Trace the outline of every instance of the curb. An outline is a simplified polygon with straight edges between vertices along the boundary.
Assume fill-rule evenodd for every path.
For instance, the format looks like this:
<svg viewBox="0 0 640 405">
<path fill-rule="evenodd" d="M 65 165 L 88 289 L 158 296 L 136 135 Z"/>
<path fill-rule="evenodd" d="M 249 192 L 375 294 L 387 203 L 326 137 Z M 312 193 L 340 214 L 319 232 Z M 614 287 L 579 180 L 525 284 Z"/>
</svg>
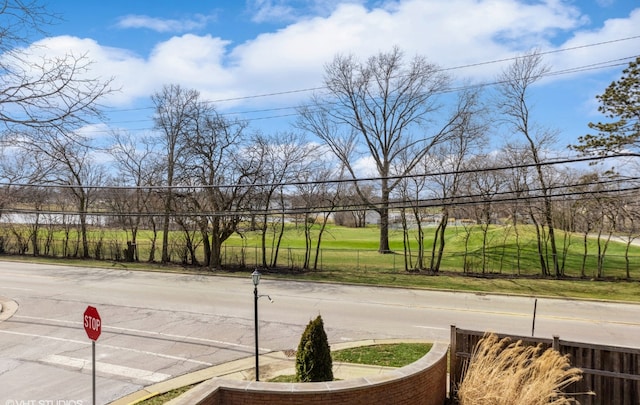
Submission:
<svg viewBox="0 0 640 405">
<path fill-rule="evenodd" d="M 16 302 L 5 297 L 0 297 L 0 322 L 4 321 L 10 318 L 14 315 L 18 308 L 18 304 Z"/>
<path fill-rule="evenodd" d="M 138 391 L 127 395 L 110 403 L 109 405 L 133 405 L 145 400 L 188 385 L 197 384 L 215 377 L 221 377 L 234 380 L 249 380 L 255 378 L 255 356 L 250 356 L 244 358 L 203 369 L 148 386 Z M 289 356 L 287 350 L 276 351 L 260 355 L 261 379 L 272 378 L 279 375 L 285 374 L 293 368 L 295 371 L 295 357 Z M 405 343 L 433 343 L 433 340 L 415 339 L 369 339 L 360 341 L 343 342 L 330 345 L 332 350 L 339 350 L 349 348 L 382 344 Z M 336 371 L 347 373 L 347 378 L 354 378 L 348 375 L 373 375 L 385 373 L 396 368 L 346 363 L 334 363 Z"/>
</svg>

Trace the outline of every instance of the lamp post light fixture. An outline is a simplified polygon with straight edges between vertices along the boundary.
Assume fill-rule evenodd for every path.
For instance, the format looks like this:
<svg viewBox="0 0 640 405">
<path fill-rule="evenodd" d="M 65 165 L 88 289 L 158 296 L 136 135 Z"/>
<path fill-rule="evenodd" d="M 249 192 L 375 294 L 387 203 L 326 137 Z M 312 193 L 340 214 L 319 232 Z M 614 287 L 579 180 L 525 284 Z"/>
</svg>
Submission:
<svg viewBox="0 0 640 405">
<path fill-rule="evenodd" d="M 255 367 L 256 381 L 259 381 L 259 356 L 258 333 L 258 290 L 257 288 L 260 281 L 261 274 L 256 268 L 251 275 L 254 286 L 254 319 L 255 341 Z"/>
</svg>

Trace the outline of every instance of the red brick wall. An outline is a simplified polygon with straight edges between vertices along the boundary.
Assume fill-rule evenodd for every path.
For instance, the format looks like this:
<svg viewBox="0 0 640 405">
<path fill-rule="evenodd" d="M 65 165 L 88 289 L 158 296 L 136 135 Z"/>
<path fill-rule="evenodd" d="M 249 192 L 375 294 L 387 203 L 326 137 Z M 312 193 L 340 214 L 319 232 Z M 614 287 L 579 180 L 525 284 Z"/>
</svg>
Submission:
<svg viewBox="0 0 640 405">
<path fill-rule="evenodd" d="M 443 405 L 446 398 L 447 366 L 447 357 L 448 345 L 444 343 L 436 343 L 428 354 L 421 359 L 405 367 L 376 376 L 324 383 L 296 383 L 238 382 L 219 379 L 213 379 L 204 383 L 170 404 L 229 405 L 347 405 Z"/>
</svg>

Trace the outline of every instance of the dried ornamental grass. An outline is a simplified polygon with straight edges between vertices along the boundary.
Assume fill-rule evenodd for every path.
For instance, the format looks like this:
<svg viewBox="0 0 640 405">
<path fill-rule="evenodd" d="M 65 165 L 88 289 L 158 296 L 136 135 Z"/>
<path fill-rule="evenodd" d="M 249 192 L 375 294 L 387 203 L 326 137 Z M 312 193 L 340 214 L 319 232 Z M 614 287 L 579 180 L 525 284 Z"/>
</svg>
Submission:
<svg viewBox="0 0 640 405">
<path fill-rule="evenodd" d="M 557 351 L 550 349 L 543 351 L 541 346 L 525 346 L 522 341 L 512 342 L 508 337 L 501 340 L 494 334 L 487 334 L 478 343 L 472 355 L 467 371 L 458 391 L 458 397 L 460 405 L 546 405 L 550 404 L 561 405 L 579 403 L 574 399 L 567 396 L 561 391 L 570 384 L 582 379 L 582 371 L 577 368 L 571 368 L 568 357 L 560 355 Z"/>
</svg>

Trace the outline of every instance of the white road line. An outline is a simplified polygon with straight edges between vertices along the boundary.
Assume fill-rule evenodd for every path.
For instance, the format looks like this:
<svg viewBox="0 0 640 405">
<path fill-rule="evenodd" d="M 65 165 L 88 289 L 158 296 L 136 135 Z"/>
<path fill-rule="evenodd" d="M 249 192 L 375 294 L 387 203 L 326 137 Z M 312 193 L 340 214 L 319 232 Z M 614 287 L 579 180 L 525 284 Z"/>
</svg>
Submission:
<svg viewBox="0 0 640 405">
<path fill-rule="evenodd" d="M 139 354 L 149 355 L 151 356 L 192 363 L 207 366 L 213 366 L 213 363 L 196 360 L 153 352 L 140 350 L 129 348 L 97 343 L 102 348 L 132 352 Z M 88 341 L 82 341 L 57 337 L 26 333 L 0 330 L 0 334 L 7 334 L 53 340 L 85 345 L 92 344 Z"/>
<path fill-rule="evenodd" d="M 41 338 L 51 340 L 60 341 L 78 344 L 85 345 L 91 344 L 89 342 L 76 340 L 51 336 L 46 336 L 42 335 L 10 331 L 0 330 L 0 334 L 5 334 L 30 337 Z"/>
<path fill-rule="evenodd" d="M 227 346 L 237 347 L 250 349 L 254 349 L 254 346 L 247 345 L 217 340 L 202 338 L 188 336 L 178 335 L 152 331 L 143 331 L 135 329 L 118 327 L 106 327 L 105 325 L 105 329 L 110 329 L 118 331 L 133 332 L 153 336 L 159 336 L 177 339 L 181 341 L 194 341 L 206 343 L 217 344 Z M 260 350 L 271 351 L 270 349 L 260 348 Z"/>
<path fill-rule="evenodd" d="M 183 342 L 191 341 L 234 347 L 249 349 L 253 350 L 255 347 L 251 345 L 247 345 L 211 339 L 180 335 L 151 331 L 128 328 L 102 325 L 103 332 L 116 331 L 135 333 L 142 335 L 166 337 L 167 338 L 176 339 Z M 82 325 L 82 321 L 72 321 L 38 317 L 19 315 L 13 317 L 15 318 L 19 318 L 60 323 L 72 325 Z M 261 351 L 271 352 L 271 349 L 260 347 Z"/>
<path fill-rule="evenodd" d="M 450 328 L 436 327 L 427 326 L 421 325 L 413 325 L 413 327 L 424 329 L 428 329 L 444 331 L 450 330 Z"/>
<path fill-rule="evenodd" d="M 154 383 L 160 382 L 169 379 L 171 375 L 134 368 L 122 366 L 101 362 L 96 362 L 96 372 L 99 373 L 112 375 L 146 381 Z M 91 369 L 91 361 L 88 360 L 58 355 L 49 355 L 39 361 L 44 363 L 63 366 L 78 370 Z"/>
</svg>

